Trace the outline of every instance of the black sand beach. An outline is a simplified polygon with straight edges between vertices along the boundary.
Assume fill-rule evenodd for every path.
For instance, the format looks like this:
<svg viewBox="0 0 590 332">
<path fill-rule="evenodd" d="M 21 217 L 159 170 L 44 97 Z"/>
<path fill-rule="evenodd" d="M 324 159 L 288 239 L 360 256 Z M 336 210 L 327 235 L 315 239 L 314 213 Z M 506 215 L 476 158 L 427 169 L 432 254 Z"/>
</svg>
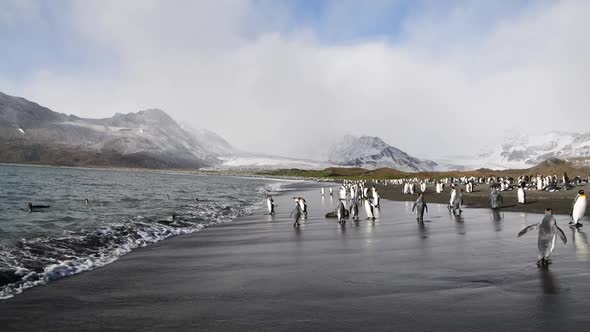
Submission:
<svg viewBox="0 0 590 332">
<path fill-rule="evenodd" d="M 527 199 L 527 204 L 517 204 L 517 190 L 506 191 L 500 192 L 504 201 L 501 211 L 537 213 L 544 213 L 545 209 L 549 207 L 553 208 L 554 214 L 565 215 L 569 215 L 572 207 L 573 202 L 579 190 L 584 190 L 590 193 L 590 187 L 586 184 L 574 188 L 574 190 L 561 190 L 554 192 L 549 192 L 533 190 L 526 191 Z M 470 193 L 463 192 L 464 200 L 464 204 L 471 208 L 483 208 L 487 209 L 490 207 L 489 198 L 490 191 L 489 185 L 485 184 L 476 187 L 474 192 Z M 381 185 L 377 186 L 380 196 L 383 198 L 396 201 L 416 201 L 416 195 L 406 195 L 402 194 L 402 185 L 393 185 L 385 186 Z M 443 193 L 437 195 L 433 184 L 429 184 L 424 195 L 427 202 L 444 204 L 448 204 L 450 196 L 450 189 L 447 184 Z M 464 189 L 464 185 L 459 185 L 458 189 Z"/>
<path fill-rule="evenodd" d="M 490 331 L 585 330 L 590 322 L 590 252 L 585 227 L 579 231 L 569 229 L 565 215 L 556 218 L 568 237 L 568 244 L 558 243 L 549 270 L 537 269 L 536 234 L 528 234 L 517 240 L 516 235 L 525 225 L 540 221 L 541 215 L 466 208 L 462 217 L 451 217 L 444 205 L 430 204 L 423 226 L 418 225 L 411 211 L 411 203 L 382 200 L 381 217 L 374 222 L 363 220 L 357 225 L 349 221 L 343 228 L 333 219 L 324 219 L 324 214 L 333 209 L 329 197 L 322 200 L 317 189 L 303 192 L 289 192 L 276 198 L 279 213 L 272 218 L 261 211 L 232 223 L 218 225 L 190 235 L 177 237 L 133 252 L 104 268 L 70 277 L 28 290 L 14 298 L 0 302 L 0 325 L 3 331 L 320 331 L 332 330 L 395 331 Z M 289 214 L 293 206 L 292 196 L 305 196 L 311 213 L 298 230 L 294 229 Z"/>
</svg>

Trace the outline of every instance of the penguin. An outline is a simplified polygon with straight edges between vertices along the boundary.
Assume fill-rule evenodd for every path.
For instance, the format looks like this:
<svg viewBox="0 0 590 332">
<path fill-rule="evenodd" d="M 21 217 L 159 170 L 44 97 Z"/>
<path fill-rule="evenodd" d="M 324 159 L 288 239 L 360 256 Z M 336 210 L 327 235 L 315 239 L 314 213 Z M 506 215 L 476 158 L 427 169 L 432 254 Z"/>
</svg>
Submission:
<svg viewBox="0 0 590 332">
<path fill-rule="evenodd" d="M 305 218 L 306 216 L 307 218 L 307 207 L 305 199 L 302 197 L 298 197 L 299 204 L 302 212 Z"/>
<path fill-rule="evenodd" d="M 567 239 L 563 231 L 558 227 L 551 208 L 545 210 L 545 216 L 541 222 L 526 227 L 518 233 L 517 237 L 520 237 L 530 231 L 539 228 L 538 241 L 539 259 L 537 262 L 537 266 L 546 266 L 552 262 L 548 259 L 555 247 L 556 237 L 559 237 L 564 244 L 567 244 Z"/>
<path fill-rule="evenodd" d="M 48 205 L 33 205 L 32 202 L 28 202 L 27 205 L 27 210 L 30 212 L 37 212 L 42 210 L 43 209 L 50 208 L 50 206 Z"/>
<path fill-rule="evenodd" d="M 166 194 L 167 199 L 169 200 L 170 198 L 169 194 Z"/>
<path fill-rule="evenodd" d="M 269 215 L 274 215 L 275 213 L 274 209 L 275 207 L 274 201 L 272 197 L 272 196 L 269 195 L 267 198 L 267 204 Z"/>
<path fill-rule="evenodd" d="M 320 193 L 321 191 L 321 196 L 324 196 L 325 195 L 325 191 L 324 187 L 322 187 Z"/>
<path fill-rule="evenodd" d="M 365 209 L 365 211 L 367 215 L 367 219 L 375 220 L 374 212 L 374 208 L 372 204 L 369 200 L 370 199 L 365 199 L 365 205 L 364 203 Z"/>
<path fill-rule="evenodd" d="M 85 199 L 85 204 L 88 205 L 89 204 L 89 200 L 87 199 Z"/>
<path fill-rule="evenodd" d="M 448 206 L 449 210 L 451 209 L 455 200 L 455 198 L 457 194 L 456 188 L 453 186 L 451 186 L 451 190 L 449 202 Z"/>
<path fill-rule="evenodd" d="M 293 227 L 297 228 L 300 226 L 300 222 L 299 221 L 301 217 L 301 213 L 300 206 L 297 202 L 294 209 L 289 216 L 294 218 L 294 222 Z"/>
<path fill-rule="evenodd" d="M 524 185 L 520 185 L 517 192 L 518 199 L 518 203 L 521 204 L 526 204 L 526 193 L 523 186 Z"/>
<path fill-rule="evenodd" d="M 420 189 L 422 193 L 426 192 L 427 189 L 426 182 L 421 182 L 420 187 Z"/>
<path fill-rule="evenodd" d="M 451 208 L 453 215 L 457 214 L 457 211 L 460 215 L 462 211 L 461 209 L 463 204 L 463 197 L 462 192 L 463 194 L 463 189 L 461 189 L 460 192 L 456 193 L 455 197 L 454 195 L 454 200 L 452 201 Z"/>
<path fill-rule="evenodd" d="M 329 187 L 329 195 L 332 196 L 333 196 L 333 191 L 332 187 Z"/>
<path fill-rule="evenodd" d="M 346 213 L 345 212 L 346 210 L 342 201 L 340 199 L 336 210 L 339 224 L 343 224 L 342 225 L 346 223 L 345 216 Z"/>
<path fill-rule="evenodd" d="M 350 209 L 350 217 L 356 222 L 360 221 L 359 220 L 359 212 L 358 203 L 356 199 L 354 201 L 353 199 Z"/>
<path fill-rule="evenodd" d="M 376 189 L 374 188 L 373 187 L 372 198 L 372 203 L 375 208 L 380 208 L 380 197 Z"/>
<path fill-rule="evenodd" d="M 416 210 L 417 220 L 419 222 L 423 222 L 424 209 L 427 213 L 428 211 L 427 205 L 424 199 L 422 193 L 418 193 L 418 198 L 413 205 L 412 210 L 412 211 Z"/>
<path fill-rule="evenodd" d="M 500 207 L 503 203 L 503 199 L 502 197 L 495 188 L 493 188 L 490 194 L 490 201 L 491 207 L 492 209 L 496 209 Z"/>
<path fill-rule="evenodd" d="M 572 208 L 570 214 L 572 218 L 570 224 L 576 227 L 580 227 L 583 225 L 579 222 L 584 216 L 587 204 L 586 197 L 584 190 L 580 190 L 573 202 Z"/>
</svg>

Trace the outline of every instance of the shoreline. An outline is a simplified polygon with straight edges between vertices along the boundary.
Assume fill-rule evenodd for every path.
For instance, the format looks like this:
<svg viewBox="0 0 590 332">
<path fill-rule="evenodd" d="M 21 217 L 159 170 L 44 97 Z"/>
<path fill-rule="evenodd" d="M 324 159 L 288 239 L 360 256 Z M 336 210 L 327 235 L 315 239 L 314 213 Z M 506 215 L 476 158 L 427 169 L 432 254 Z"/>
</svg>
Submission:
<svg viewBox="0 0 590 332">
<path fill-rule="evenodd" d="M 516 234 L 528 220 L 515 213 L 502 214 L 501 218 L 492 220 L 486 211 L 473 209 L 459 218 L 449 215 L 445 207 L 433 204 L 422 227 L 416 223 L 410 204 L 383 199 L 380 218 L 373 222 L 365 220 L 340 226 L 335 220 L 324 218 L 324 213 L 332 209 L 337 199 L 321 198 L 317 186 L 298 185 L 274 196 L 278 209 L 276 216 L 269 216 L 263 207 L 230 223 L 218 224 L 195 233 L 177 236 L 131 252 L 109 265 L 33 288 L 11 299 L 0 301 L 0 324 L 10 331 L 48 330 L 73 331 L 215 330 L 244 331 L 357 330 L 435 330 L 439 331 L 490 330 L 582 329 L 588 322 L 586 267 L 590 254 L 581 247 L 584 243 L 583 231 L 567 229 L 568 239 L 574 234 L 574 244 L 558 244 L 551 271 L 540 270 L 534 265 L 537 239 L 534 235 L 517 239 Z M 310 214 L 299 229 L 293 229 L 290 216 L 293 195 L 304 196 L 308 202 Z M 533 320 L 522 320 L 523 315 L 537 317 Z M 535 214 L 527 216 L 533 220 L 541 217 Z"/>
</svg>

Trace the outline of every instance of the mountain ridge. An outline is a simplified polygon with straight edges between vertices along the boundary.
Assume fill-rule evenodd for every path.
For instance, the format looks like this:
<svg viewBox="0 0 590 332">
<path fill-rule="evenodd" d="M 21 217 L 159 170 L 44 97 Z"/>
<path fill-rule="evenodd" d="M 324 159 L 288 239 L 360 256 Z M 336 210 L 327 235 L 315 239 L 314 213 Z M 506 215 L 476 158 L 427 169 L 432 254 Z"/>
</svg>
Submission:
<svg viewBox="0 0 590 332">
<path fill-rule="evenodd" d="M 380 167 L 387 167 L 402 171 L 416 172 L 423 171 L 432 171 L 439 165 L 433 161 L 416 158 L 397 148 L 388 144 L 379 137 L 364 135 L 360 137 L 356 137 L 351 135 L 346 135 L 338 142 L 331 147 L 328 154 L 328 162 L 341 166 L 382 168 Z"/>
</svg>

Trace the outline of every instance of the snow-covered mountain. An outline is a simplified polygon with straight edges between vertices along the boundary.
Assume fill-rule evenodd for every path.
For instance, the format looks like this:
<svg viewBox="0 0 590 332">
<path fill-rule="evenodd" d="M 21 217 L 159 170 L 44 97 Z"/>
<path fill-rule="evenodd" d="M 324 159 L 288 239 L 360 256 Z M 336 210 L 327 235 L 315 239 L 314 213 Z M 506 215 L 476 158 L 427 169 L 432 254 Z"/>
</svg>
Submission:
<svg viewBox="0 0 590 332">
<path fill-rule="evenodd" d="M 221 148 L 210 142 L 202 143 L 192 134 L 184 130 L 164 111 L 157 109 L 151 109 L 125 114 L 116 113 L 112 118 L 96 119 L 86 119 L 75 116 L 58 113 L 22 98 L 15 97 L 0 93 L 0 140 L 4 143 L 0 147 L 0 162 L 21 162 L 66 165 L 85 165 L 164 168 L 197 168 L 215 165 L 220 163 L 216 153 Z"/>
<path fill-rule="evenodd" d="M 507 137 L 503 143 L 486 153 L 481 154 L 479 158 L 482 164 L 493 165 L 497 165 L 504 168 L 515 168 L 530 167 L 538 164 L 550 158 L 567 158 L 590 157 L 590 132 L 583 134 L 568 132 L 558 132 L 557 131 L 536 135 L 531 135 L 521 134 Z"/>
<path fill-rule="evenodd" d="M 432 171 L 438 165 L 434 162 L 413 157 L 404 152 L 386 143 L 378 137 L 365 136 L 357 137 L 346 135 L 342 140 L 331 147 L 328 158 L 329 162 L 337 165 L 370 168 L 376 168 L 387 167 L 403 171 L 415 172 L 424 171 Z"/>
</svg>

